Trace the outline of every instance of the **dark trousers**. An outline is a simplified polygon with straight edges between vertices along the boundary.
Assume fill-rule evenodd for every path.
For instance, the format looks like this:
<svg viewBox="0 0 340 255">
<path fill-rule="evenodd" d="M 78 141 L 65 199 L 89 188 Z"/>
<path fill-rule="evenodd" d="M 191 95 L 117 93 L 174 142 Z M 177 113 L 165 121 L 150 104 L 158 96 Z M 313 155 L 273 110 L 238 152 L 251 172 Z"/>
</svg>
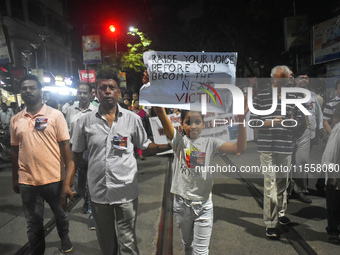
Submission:
<svg viewBox="0 0 340 255">
<path fill-rule="evenodd" d="M 78 168 L 75 173 L 74 180 L 74 184 L 76 192 L 82 197 L 84 201 L 88 206 L 88 210 L 91 214 L 92 213 L 90 203 L 88 187 L 87 182 L 88 162 L 88 152 L 87 150 L 83 152 L 83 155 L 81 160 L 80 160 Z"/>
<path fill-rule="evenodd" d="M 340 190 L 338 190 L 330 189 L 327 185 L 326 190 L 326 195 L 327 215 L 327 220 L 328 224 L 326 228 L 328 234 L 330 235 L 334 235 L 338 236 L 340 232 L 338 226 L 339 228 L 340 222 Z"/>
<path fill-rule="evenodd" d="M 67 237 L 69 232 L 69 222 L 67 214 L 62 208 L 60 202 L 60 195 L 62 186 L 62 182 L 58 182 L 45 185 L 35 186 L 20 184 L 20 192 L 23 204 L 24 213 L 26 218 L 28 231 L 27 229 L 28 240 L 30 247 L 30 254 L 44 254 L 45 247 L 44 228 L 43 224 L 44 216 L 44 200 L 48 203 L 53 212 L 55 216 L 58 234 L 61 239 Z"/>
</svg>

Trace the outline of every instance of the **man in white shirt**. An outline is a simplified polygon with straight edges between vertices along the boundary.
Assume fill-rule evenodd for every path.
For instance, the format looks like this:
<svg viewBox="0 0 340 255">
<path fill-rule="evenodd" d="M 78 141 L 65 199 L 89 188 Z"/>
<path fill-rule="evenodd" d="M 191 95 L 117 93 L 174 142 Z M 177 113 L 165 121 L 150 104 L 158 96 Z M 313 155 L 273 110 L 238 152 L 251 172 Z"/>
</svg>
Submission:
<svg viewBox="0 0 340 255">
<path fill-rule="evenodd" d="M 308 179 L 307 171 L 305 171 L 305 166 L 309 164 L 309 160 L 312 143 L 312 139 L 314 139 L 317 130 L 323 130 L 323 113 L 316 94 L 311 90 L 311 99 L 305 104 L 308 110 L 311 114 L 306 119 L 307 123 L 307 127 L 304 133 L 295 142 L 295 148 L 294 152 L 296 168 L 303 171 L 297 171 L 292 173 L 294 181 L 294 191 L 301 202 L 309 204 L 313 201 L 304 194 L 308 193 L 307 186 L 307 177 Z M 309 83 L 309 78 L 306 72 L 299 74 L 295 80 L 297 87 L 308 89 Z"/>
<path fill-rule="evenodd" d="M 87 113 L 98 110 L 98 107 L 92 104 L 91 105 L 92 93 L 92 87 L 90 84 L 83 82 L 78 83 L 77 96 L 78 101 L 73 104 L 66 109 L 65 115 L 71 139 L 70 142 L 72 148 L 73 143 L 73 139 L 74 131 L 76 127 L 77 121 L 80 117 Z M 84 200 L 82 211 L 85 215 L 88 211 L 90 213 L 88 226 L 90 230 L 95 230 L 95 223 L 93 218 L 91 209 L 90 204 L 87 183 L 88 156 L 87 150 L 83 154 L 83 156 L 76 170 L 75 187 L 77 193 L 81 195 Z"/>
</svg>

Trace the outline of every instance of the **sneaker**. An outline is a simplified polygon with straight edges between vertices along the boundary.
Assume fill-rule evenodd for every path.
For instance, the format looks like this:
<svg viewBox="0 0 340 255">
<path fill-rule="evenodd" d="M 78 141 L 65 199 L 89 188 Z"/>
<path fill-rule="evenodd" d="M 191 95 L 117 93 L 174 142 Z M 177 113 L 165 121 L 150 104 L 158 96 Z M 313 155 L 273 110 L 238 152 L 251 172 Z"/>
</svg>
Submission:
<svg viewBox="0 0 340 255">
<path fill-rule="evenodd" d="M 305 195 L 301 192 L 302 193 L 297 193 L 297 196 L 301 202 L 308 204 L 311 204 L 312 202 L 312 200 Z"/>
<path fill-rule="evenodd" d="M 284 226 L 290 224 L 291 222 L 289 218 L 285 216 L 281 216 L 283 217 L 279 217 L 279 223 Z"/>
<path fill-rule="evenodd" d="M 86 214 L 90 211 L 88 211 L 89 207 L 89 202 L 87 201 L 85 201 L 82 208 L 82 214 Z"/>
<path fill-rule="evenodd" d="M 266 228 L 266 236 L 273 239 L 277 239 L 280 238 L 280 233 L 278 229 L 276 228 Z"/>
<path fill-rule="evenodd" d="M 89 217 L 89 221 L 88 226 L 89 230 L 95 230 L 96 228 L 94 219 L 92 215 L 92 213 Z"/>
<path fill-rule="evenodd" d="M 72 251 L 73 247 L 71 242 L 68 236 L 62 239 L 61 240 L 61 252 L 64 253 L 68 253 Z"/>
</svg>

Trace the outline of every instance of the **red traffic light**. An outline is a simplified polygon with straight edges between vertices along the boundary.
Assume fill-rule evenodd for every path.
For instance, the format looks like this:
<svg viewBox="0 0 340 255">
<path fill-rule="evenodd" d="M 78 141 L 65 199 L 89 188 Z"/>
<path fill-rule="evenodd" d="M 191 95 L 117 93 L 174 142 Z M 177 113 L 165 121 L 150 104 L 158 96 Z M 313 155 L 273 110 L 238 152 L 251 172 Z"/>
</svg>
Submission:
<svg viewBox="0 0 340 255">
<path fill-rule="evenodd" d="M 113 33 L 117 30 L 116 29 L 114 25 L 110 25 L 109 28 L 112 33 Z"/>
</svg>

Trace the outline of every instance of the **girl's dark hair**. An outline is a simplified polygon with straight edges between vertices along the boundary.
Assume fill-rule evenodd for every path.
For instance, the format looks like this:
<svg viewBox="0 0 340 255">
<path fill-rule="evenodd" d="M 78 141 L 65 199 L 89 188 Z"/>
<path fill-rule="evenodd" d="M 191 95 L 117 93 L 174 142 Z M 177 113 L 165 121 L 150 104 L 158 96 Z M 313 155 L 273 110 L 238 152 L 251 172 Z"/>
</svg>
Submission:
<svg viewBox="0 0 340 255">
<path fill-rule="evenodd" d="M 183 122 L 187 114 L 191 112 L 190 110 L 181 110 L 181 121 Z M 204 118 L 202 114 L 201 115 L 202 121 L 204 121 Z"/>
<path fill-rule="evenodd" d="M 181 113 L 181 121 L 183 122 L 186 116 L 190 111 L 188 110 L 182 110 Z"/>
</svg>

